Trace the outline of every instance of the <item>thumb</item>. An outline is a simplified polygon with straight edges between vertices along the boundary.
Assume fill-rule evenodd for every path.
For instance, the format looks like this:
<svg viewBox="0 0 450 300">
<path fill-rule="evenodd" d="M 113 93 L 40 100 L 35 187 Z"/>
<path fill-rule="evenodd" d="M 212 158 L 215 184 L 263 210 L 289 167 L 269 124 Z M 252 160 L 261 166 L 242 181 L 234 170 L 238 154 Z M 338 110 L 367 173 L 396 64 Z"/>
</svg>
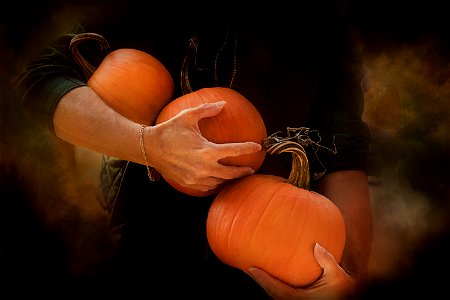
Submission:
<svg viewBox="0 0 450 300">
<path fill-rule="evenodd" d="M 318 243 L 316 243 L 314 249 L 314 256 L 319 265 L 324 269 L 324 273 L 327 273 L 327 271 L 333 268 L 337 267 L 337 263 L 333 255 L 329 252 L 322 246 Z"/>
<path fill-rule="evenodd" d="M 221 112 L 226 103 L 225 101 L 216 101 L 218 102 L 209 103 L 205 103 L 192 108 L 186 109 L 185 112 L 185 121 L 190 124 L 193 125 L 197 124 L 200 119 L 215 116 Z"/>
</svg>

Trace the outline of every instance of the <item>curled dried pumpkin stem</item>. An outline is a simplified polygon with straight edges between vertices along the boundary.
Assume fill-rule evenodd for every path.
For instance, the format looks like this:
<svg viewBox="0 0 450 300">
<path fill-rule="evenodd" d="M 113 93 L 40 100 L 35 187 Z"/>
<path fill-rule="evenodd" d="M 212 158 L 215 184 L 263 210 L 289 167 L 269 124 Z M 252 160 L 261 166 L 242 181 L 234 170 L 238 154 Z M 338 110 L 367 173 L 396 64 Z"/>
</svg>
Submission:
<svg viewBox="0 0 450 300">
<path fill-rule="evenodd" d="M 105 38 L 101 35 L 96 33 L 80 33 L 82 34 L 77 34 L 72 37 L 69 47 L 69 49 L 75 61 L 81 66 L 85 76 L 86 76 L 86 79 L 89 79 L 95 71 L 96 67 L 89 63 L 81 54 L 79 50 L 79 45 L 83 42 L 90 40 L 98 41 L 102 50 L 105 50 L 110 48 L 109 44 Z"/>
<path fill-rule="evenodd" d="M 306 152 L 303 146 L 297 142 L 289 140 L 283 139 L 278 139 L 269 137 L 264 141 L 264 145 L 268 154 L 278 154 L 288 152 L 292 153 L 292 166 L 290 174 L 288 180 L 289 183 L 298 187 L 309 190 L 310 188 L 310 183 L 309 162 L 307 157 Z"/>
<path fill-rule="evenodd" d="M 293 159 L 291 173 L 288 180 L 290 183 L 302 188 L 310 190 L 310 181 L 311 175 L 314 180 L 320 179 L 327 171 L 318 154 L 318 150 L 324 150 L 332 154 L 337 154 L 337 149 L 334 141 L 335 139 L 334 135 L 329 136 L 326 142 L 322 140 L 322 137 L 318 130 L 311 129 L 306 127 L 299 127 L 297 128 L 287 127 L 287 136 L 279 136 L 280 132 L 276 132 L 267 137 L 262 143 L 268 154 L 278 154 L 284 152 L 293 152 Z M 307 155 L 304 147 L 310 147 L 312 150 L 311 154 L 318 165 L 323 168 L 311 174 Z M 323 145 L 324 142 L 328 143 L 328 147 Z"/>
<path fill-rule="evenodd" d="M 190 37 L 188 51 L 183 61 L 181 71 L 181 86 L 182 94 L 184 95 L 193 92 L 193 90 L 190 84 L 189 76 L 189 72 L 188 72 L 191 59 L 194 59 L 194 63 L 196 58 L 198 46 L 198 40 L 196 36 L 195 36 L 191 38 Z"/>
<path fill-rule="evenodd" d="M 189 67 L 191 66 L 195 68 L 195 70 L 202 71 L 207 71 L 208 68 L 204 67 L 199 67 L 197 64 L 197 57 L 199 45 L 199 41 L 198 36 L 194 33 L 192 37 L 189 40 L 188 48 L 182 64 L 181 73 L 181 90 L 183 95 L 193 92 L 193 89 L 189 77 Z M 224 42 L 216 54 L 214 61 L 213 69 L 214 73 L 214 81 L 216 86 L 219 86 L 218 71 L 218 64 L 219 58 L 224 50 L 229 41 L 230 37 L 230 30 L 228 27 L 226 34 Z M 235 80 L 237 72 L 237 34 L 235 31 L 234 35 L 233 54 L 232 60 L 233 58 L 232 72 L 229 85 L 227 85 L 231 88 Z"/>
</svg>

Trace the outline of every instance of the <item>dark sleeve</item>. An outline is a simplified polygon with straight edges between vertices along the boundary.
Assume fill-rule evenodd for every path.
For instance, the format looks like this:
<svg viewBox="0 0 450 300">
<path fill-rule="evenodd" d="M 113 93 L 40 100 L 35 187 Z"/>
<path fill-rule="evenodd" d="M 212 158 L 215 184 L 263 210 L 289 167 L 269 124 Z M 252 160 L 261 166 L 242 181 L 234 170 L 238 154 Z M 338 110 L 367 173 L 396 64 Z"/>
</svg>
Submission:
<svg viewBox="0 0 450 300">
<path fill-rule="evenodd" d="M 322 84 L 320 87 L 321 95 L 313 110 L 312 128 L 317 128 L 323 137 L 321 141 L 324 148 L 314 148 L 311 152 L 311 159 L 312 175 L 316 177 L 325 172 L 332 172 L 340 170 L 362 170 L 371 175 L 376 174 L 376 156 L 371 147 L 372 135 L 369 127 L 362 118 L 364 110 L 364 92 L 361 84 L 365 74 L 361 50 L 348 32 L 343 32 L 338 40 L 331 41 L 335 43 L 341 43 L 340 51 L 329 55 L 327 61 L 327 71 L 323 76 Z"/>
<path fill-rule="evenodd" d="M 77 29 L 72 33 L 63 35 L 46 48 L 41 55 L 26 65 L 23 72 L 14 88 L 14 92 L 19 102 L 20 106 L 27 114 L 39 126 L 49 130 L 54 134 L 53 121 L 53 114 L 57 105 L 63 96 L 74 88 L 86 85 L 86 79 L 83 74 L 81 69 L 73 59 L 69 52 L 69 47 L 71 39 L 75 34 L 81 32 L 81 29 Z"/>
</svg>

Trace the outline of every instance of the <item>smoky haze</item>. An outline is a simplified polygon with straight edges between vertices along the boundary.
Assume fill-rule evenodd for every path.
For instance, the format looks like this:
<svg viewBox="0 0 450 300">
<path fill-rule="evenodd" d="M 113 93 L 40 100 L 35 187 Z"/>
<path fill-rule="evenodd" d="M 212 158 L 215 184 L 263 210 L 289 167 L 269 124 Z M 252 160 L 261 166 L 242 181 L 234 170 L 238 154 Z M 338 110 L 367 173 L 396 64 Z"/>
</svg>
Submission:
<svg viewBox="0 0 450 300">
<path fill-rule="evenodd" d="M 371 188 L 375 222 L 375 236 L 371 268 L 371 278 L 383 280 L 402 277 L 420 271 L 416 269 L 416 260 L 419 252 L 428 250 L 433 243 L 447 244 L 449 201 L 450 190 L 447 171 L 450 166 L 450 63 L 440 55 L 438 44 L 431 40 L 426 40 L 414 45 L 403 46 L 366 58 L 370 88 L 366 93 L 366 108 L 364 116 L 374 135 L 374 148 L 378 155 L 381 163 L 379 179 Z M 449 263 L 444 260 L 438 264 Z"/>
<path fill-rule="evenodd" d="M 450 234 L 448 221 L 450 190 L 448 175 L 450 164 L 450 28 L 444 7 L 436 1 L 383 1 L 351 1 L 350 17 L 365 47 L 364 61 L 367 69 L 367 80 L 365 84 L 365 107 L 364 118 L 373 132 L 373 147 L 379 158 L 380 168 L 378 177 L 372 181 L 371 192 L 374 221 L 374 241 L 370 265 L 370 283 L 364 298 L 379 299 L 387 294 L 405 297 L 427 295 L 427 297 L 439 296 L 445 290 L 446 280 L 433 275 L 436 271 L 450 267 L 450 261 L 446 254 L 449 250 Z"/>
</svg>

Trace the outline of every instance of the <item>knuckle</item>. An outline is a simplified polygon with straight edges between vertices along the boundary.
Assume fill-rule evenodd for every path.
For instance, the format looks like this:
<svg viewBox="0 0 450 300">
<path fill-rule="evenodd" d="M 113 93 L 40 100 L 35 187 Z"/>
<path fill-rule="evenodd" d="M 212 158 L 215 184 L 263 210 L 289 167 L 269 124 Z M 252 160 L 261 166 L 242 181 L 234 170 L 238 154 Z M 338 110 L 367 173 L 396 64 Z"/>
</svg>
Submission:
<svg viewBox="0 0 450 300">
<path fill-rule="evenodd" d="M 185 186 L 191 186 L 197 184 L 198 180 L 196 175 L 195 174 L 191 174 L 186 176 L 184 182 Z"/>
<path fill-rule="evenodd" d="M 235 144 L 231 146 L 230 150 L 233 155 L 239 155 L 241 151 L 241 148 L 236 144 Z"/>
</svg>

